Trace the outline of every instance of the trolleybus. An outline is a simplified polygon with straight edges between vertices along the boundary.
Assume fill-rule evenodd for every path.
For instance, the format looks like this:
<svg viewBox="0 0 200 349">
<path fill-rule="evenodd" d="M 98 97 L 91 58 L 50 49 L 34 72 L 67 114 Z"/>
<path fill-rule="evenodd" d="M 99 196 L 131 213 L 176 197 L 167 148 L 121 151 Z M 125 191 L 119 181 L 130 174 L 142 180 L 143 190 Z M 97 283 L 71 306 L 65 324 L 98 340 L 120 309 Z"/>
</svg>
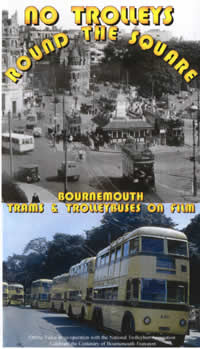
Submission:
<svg viewBox="0 0 200 349">
<path fill-rule="evenodd" d="M 46 279 L 39 279 L 34 281 L 33 280 L 31 287 L 31 305 L 33 308 L 37 308 L 48 309 L 49 307 L 49 303 L 50 291 L 52 283 L 52 280 Z"/>
<path fill-rule="evenodd" d="M 70 275 L 66 273 L 58 276 L 54 277 L 52 281 L 52 285 L 50 293 L 50 309 L 54 311 L 60 312 L 64 312 L 64 295 L 68 285 L 69 276 Z"/>
<path fill-rule="evenodd" d="M 3 283 L 3 305 L 6 306 L 8 305 L 8 283 L 4 282 Z"/>
<path fill-rule="evenodd" d="M 8 284 L 8 304 L 11 305 L 23 305 L 24 303 L 24 286 L 20 284 L 16 283 L 11 283 L 13 284 Z"/>
<path fill-rule="evenodd" d="M 8 133 L 3 133 L 2 136 L 2 149 L 5 151 L 9 151 L 11 142 L 12 142 L 12 148 L 13 152 L 18 153 L 25 153 L 34 150 L 34 138 L 33 136 L 15 133 L 11 133 L 11 135 Z"/>
<path fill-rule="evenodd" d="M 158 336 L 170 336 L 173 346 L 181 346 L 184 342 L 184 337 L 188 333 L 189 311 L 189 255 L 187 238 L 185 234 L 176 230 L 159 227 L 142 227 L 130 232 L 126 233 L 97 254 L 95 264 L 95 258 L 86 259 L 70 268 L 69 273 L 70 274 L 68 288 L 66 292 L 65 309 L 69 316 L 75 315 L 93 321 L 97 328 L 107 328 L 127 336 L 132 336 L 137 333 Z"/>
<path fill-rule="evenodd" d="M 93 307 L 92 318 L 98 327 L 106 327 L 121 332 L 126 335 L 132 335 L 135 333 L 146 333 L 154 335 L 172 336 L 172 344 L 178 346 L 184 344 L 184 338 L 188 331 L 189 307 L 189 260 L 187 239 L 185 234 L 175 230 L 158 227 L 143 227 L 124 235 L 115 241 L 109 246 L 97 254 L 97 260 L 94 278 L 93 291 Z"/>
<path fill-rule="evenodd" d="M 87 258 L 83 260 L 78 264 L 71 267 L 69 271 L 69 278 L 68 289 L 65 295 L 65 307 L 66 313 L 70 316 L 75 316 L 87 320 L 91 319 L 91 314 L 92 306 L 91 302 L 94 278 L 95 264 L 96 257 L 90 257 L 92 258 Z"/>
</svg>

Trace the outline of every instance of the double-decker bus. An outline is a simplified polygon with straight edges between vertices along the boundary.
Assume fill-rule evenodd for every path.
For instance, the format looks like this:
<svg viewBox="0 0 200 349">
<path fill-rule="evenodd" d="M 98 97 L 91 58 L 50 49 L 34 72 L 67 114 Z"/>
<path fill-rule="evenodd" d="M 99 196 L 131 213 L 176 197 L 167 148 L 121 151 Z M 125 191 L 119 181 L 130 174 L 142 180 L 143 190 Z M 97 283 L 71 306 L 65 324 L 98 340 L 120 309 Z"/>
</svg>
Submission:
<svg viewBox="0 0 200 349">
<path fill-rule="evenodd" d="M 3 306 L 7 306 L 8 304 L 8 283 L 4 282 L 3 283 Z"/>
<path fill-rule="evenodd" d="M 7 152 L 8 151 L 10 150 L 10 144 L 12 141 L 12 148 L 13 152 L 18 153 L 25 153 L 34 150 L 34 138 L 33 136 L 15 133 L 11 133 L 11 135 L 8 133 L 3 133 L 2 136 L 2 149 Z"/>
<path fill-rule="evenodd" d="M 68 286 L 69 274 L 67 273 L 56 276 L 56 277 L 53 278 L 52 283 L 52 285 L 50 293 L 50 304 L 49 306 L 52 311 L 63 312 L 64 312 L 64 295 L 66 290 Z"/>
<path fill-rule="evenodd" d="M 91 319 L 91 314 L 92 306 L 91 302 L 94 278 L 95 264 L 96 257 L 90 257 L 92 258 L 87 258 L 83 260 L 78 264 L 71 267 L 69 271 L 69 275 L 70 275 L 68 284 L 68 288 L 65 294 L 65 308 L 66 312 L 70 317 L 74 316 L 87 320 Z"/>
<path fill-rule="evenodd" d="M 126 234 L 119 238 L 97 254 L 96 264 L 94 278 L 92 304 L 92 319 L 96 324 L 98 328 L 106 327 L 119 332 L 125 335 L 133 335 L 136 333 L 147 333 L 156 336 L 171 336 L 173 346 L 181 346 L 184 342 L 184 338 L 188 331 L 189 307 L 189 256 L 187 238 L 184 234 L 176 230 L 158 227 L 141 227 L 132 232 Z"/>
<path fill-rule="evenodd" d="M 8 304 L 11 305 L 23 305 L 24 303 L 24 286 L 20 284 L 16 283 L 12 283 L 14 284 L 8 284 Z"/>
<path fill-rule="evenodd" d="M 48 309 L 49 307 L 49 303 L 51 284 L 52 286 L 52 280 L 46 279 L 40 279 L 33 281 L 31 287 L 31 306 L 34 308 Z"/>
</svg>

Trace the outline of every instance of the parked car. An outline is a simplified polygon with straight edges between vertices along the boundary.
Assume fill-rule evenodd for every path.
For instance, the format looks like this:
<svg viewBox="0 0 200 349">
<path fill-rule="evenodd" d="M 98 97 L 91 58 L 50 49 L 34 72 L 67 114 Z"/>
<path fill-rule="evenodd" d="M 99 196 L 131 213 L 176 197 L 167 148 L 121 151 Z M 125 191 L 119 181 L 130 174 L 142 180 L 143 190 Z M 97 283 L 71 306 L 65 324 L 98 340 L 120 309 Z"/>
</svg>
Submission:
<svg viewBox="0 0 200 349">
<path fill-rule="evenodd" d="M 39 127 L 34 127 L 33 130 L 33 136 L 36 137 L 41 137 L 42 135 L 42 129 Z"/>
<path fill-rule="evenodd" d="M 40 181 L 39 168 L 39 166 L 35 164 L 30 164 L 28 165 L 24 165 L 20 166 L 15 174 L 16 181 L 17 180 L 24 182 L 31 183 Z"/>
<path fill-rule="evenodd" d="M 79 163 L 75 161 L 68 161 L 67 164 L 67 179 L 70 180 L 74 181 L 78 181 L 80 177 L 80 170 Z M 58 168 L 57 173 L 58 177 L 64 177 L 65 175 L 65 162 L 62 162 L 61 166 Z"/>
</svg>

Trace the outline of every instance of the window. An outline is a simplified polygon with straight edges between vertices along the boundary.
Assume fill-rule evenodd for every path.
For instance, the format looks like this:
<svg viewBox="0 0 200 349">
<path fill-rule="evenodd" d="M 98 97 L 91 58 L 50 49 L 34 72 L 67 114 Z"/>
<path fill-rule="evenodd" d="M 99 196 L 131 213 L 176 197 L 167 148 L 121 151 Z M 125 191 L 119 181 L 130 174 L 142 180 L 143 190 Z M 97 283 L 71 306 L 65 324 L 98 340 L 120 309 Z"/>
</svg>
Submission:
<svg viewBox="0 0 200 349">
<path fill-rule="evenodd" d="M 115 259 L 115 250 L 111 251 L 110 263 L 113 263 Z"/>
<path fill-rule="evenodd" d="M 173 240 L 167 240 L 168 252 L 169 254 L 173 254 L 178 255 L 187 256 L 187 243 L 183 241 Z"/>
<path fill-rule="evenodd" d="M 174 281 L 168 281 L 167 284 L 167 301 L 169 302 L 182 303 L 186 303 L 187 301 L 187 284 Z"/>
<path fill-rule="evenodd" d="M 142 252 L 144 252 L 157 254 L 161 253 L 160 254 L 164 253 L 164 240 L 162 239 L 147 237 L 142 237 Z"/>
<path fill-rule="evenodd" d="M 131 297 L 131 284 L 130 280 L 127 281 L 126 294 L 126 298 L 128 301 Z"/>
<path fill-rule="evenodd" d="M 139 251 L 139 238 L 135 238 L 135 239 L 130 240 L 130 255 L 132 255 Z"/>
<path fill-rule="evenodd" d="M 166 293 L 165 288 L 166 290 L 165 284 L 166 284 L 165 280 L 146 279 L 142 279 L 141 298 L 142 300 L 155 301 L 160 301 L 164 302 L 165 300 Z"/>
<path fill-rule="evenodd" d="M 116 260 L 119 260 L 121 256 L 121 246 L 119 247 L 117 247 L 116 254 Z"/>
<path fill-rule="evenodd" d="M 176 271 L 175 258 L 167 256 L 163 256 L 165 257 L 157 257 L 156 262 L 156 267 L 157 267 L 156 271 L 162 273 L 175 274 Z"/>
<path fill-rule="evenodd" d="M 134 279 L 132 280 L 133 290 L 133 297 L 134 299 L 138 299 L 139 297 L 139 279 Z"/>
<path fill-rule="evenodd" d="M 48 295 L 44 293 L 45 294 L 39 294 L 39 299 L 42 301 L 47 301 L 48 299 Z"/>
<path fill-rule="evenodd" d="M 125 257 L 129 255 L 129 247 L 130 241 L 126 241 L 128 242 L 124 243 L 123 250 L 123 257 Z"/>
<path fill-rule="evenodd" d="M 105 263 L 105 256 L 101 256 L 101 265 L 102 267 Z"/>
<path fill-rule="evenodd" d="M 105 257 L 105 264 L 108 264 L 109 262 L 109 254 L 106 254 Z"/>
</svg>

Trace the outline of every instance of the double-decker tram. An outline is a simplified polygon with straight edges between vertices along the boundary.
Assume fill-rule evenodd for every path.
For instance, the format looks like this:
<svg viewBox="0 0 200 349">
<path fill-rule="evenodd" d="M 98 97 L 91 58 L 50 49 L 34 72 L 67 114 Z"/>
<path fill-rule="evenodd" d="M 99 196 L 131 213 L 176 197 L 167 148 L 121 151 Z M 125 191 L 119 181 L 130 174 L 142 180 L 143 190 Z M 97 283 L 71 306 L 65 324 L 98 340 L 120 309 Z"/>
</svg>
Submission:
<svg viewBox="0 0 200 349">
<path fill-rule="evenodd" d="M 49 306 L 51 310 L 59 312 L 64 312 L 64 300 L 65 292 L 68 286 L 69 274 L 67 273 L 56 276 L 56 277 L 53 278 L 52 282 L 52 286 L 50 292 L 50 304 Z"/>
<path fill-rule="evenodd" d="M 173 346 L 181 346 L 184 342 L 184 338 L 188 331 L 189 307 L 189 262 L 188 243 L 185 234 L 172 229 L 157 227 L 141 227 L 132 232 L 127 233 L 112 243 L 97 254 L 96 259 L 93 288 L 91 318 L 96 324 L 98 328 L 108 328 L 126 335 L 143 334 L 158 336 L 171 336 Z"/>
<path fill-rule="evenodd" d="M 78 264 L 71 267 L 69 271 L 69 279 L 68 288 L 65 294 L 65 308 L 66 312 L 70 317 L 74 316 L 78 317 L 82 319 L 89 320 L 91 319 L 92 303 L 91 304 L 93 286 L 94 278 L 95 265 L 96 257 L 90 257 L 92 258 L 87 258 L 83 260 Z"/>
<path fill-rule="evenodd" d="M 3 306 L 7 306 L 8 304 L 8 283 L 7 282 L 3 282 L 3 286 L 2 284 L 3 288 Z"/>
<path fill-rule="evenodd" d="M 8 284 L 8 304 L 11 305 L 23 305 L 24 303 L 24 286 L 20 284 L 16 283 L 11 283 L 13 284 Z"/>
<path fill-rule="evenodd" d="M 52 285 L 52 280 L 46 279 L 40 279 L 33 281 L 31 287 L 31 306 L 34 308 L 48 309 L 49 307 L 50 294 L 50 290 Z"/>
</svg>

